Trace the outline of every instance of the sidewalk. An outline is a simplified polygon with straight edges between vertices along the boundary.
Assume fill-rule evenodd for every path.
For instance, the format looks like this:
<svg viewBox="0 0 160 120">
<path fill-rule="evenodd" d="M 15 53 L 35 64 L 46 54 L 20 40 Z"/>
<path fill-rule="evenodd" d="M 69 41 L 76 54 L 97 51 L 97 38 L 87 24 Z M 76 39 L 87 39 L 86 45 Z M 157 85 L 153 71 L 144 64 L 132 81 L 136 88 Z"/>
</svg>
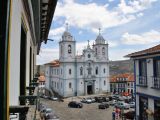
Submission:
<svg viewBox="0 0 160 120">
<path fill-rule="evenodd" d="M 42 120 L 40 119 L 40 114 L 39 111 L 36 110 L 36 114 L 35 114 L 35 108 L 37 107 L 35 105 L 30 105 L 30 108 L 29 107 L 28 114 L 27 114 L 27 120 Z M 35 116 L 35 115 L 37 115 Z M 35 119 L 34 118 L 35 118 Z"/>
</svg>

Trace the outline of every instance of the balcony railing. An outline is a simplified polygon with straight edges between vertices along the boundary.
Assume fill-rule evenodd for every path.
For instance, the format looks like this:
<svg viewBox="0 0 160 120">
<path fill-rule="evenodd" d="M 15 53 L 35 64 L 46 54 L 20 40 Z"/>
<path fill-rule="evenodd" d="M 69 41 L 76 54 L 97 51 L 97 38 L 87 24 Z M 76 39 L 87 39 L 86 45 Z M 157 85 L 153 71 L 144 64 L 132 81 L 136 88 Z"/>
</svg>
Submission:
<svg viewBox="0 0 160 120">
<path fill-rule="evenodd" d="M 139 80 L 139 82 L 138 86 L 148 87 L 147 86 L 147 76 L 138 76 Z"/>
<path fill-rule="evenodd" d="M 152 88 L 156 89 L 160 89 L 160 77 L 152 77 Z"/>
</svg>

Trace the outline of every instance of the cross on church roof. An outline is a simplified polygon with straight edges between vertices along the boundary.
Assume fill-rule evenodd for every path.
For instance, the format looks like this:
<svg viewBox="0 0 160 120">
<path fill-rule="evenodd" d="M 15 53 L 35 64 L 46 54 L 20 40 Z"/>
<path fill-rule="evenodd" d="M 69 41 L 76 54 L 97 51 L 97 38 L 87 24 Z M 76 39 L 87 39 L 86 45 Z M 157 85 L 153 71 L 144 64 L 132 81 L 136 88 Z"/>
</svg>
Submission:
<svg viewBox="0 0 160 120">
<path fill-rule="evenodd" d="M 99 36 L 101 33 L 101 28 L 99 28 Z"/>
<path fill-rule="evenodd" d="M 68 31 L 68 28 L 69 24 L 67 22 L 66 24 L 66 31 Z"/>
</svg>

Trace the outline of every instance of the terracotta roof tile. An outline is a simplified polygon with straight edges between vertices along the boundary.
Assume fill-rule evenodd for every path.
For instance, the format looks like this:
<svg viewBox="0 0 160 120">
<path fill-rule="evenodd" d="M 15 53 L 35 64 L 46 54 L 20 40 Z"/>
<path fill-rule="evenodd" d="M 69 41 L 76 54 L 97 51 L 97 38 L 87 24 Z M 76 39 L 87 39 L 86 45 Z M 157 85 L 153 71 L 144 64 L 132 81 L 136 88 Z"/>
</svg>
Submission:
<svg viewBox="0 0 160 120">
<path fill-rule="evenodd" d="M 60 63 L 59 60 L 56 60 L 52 61 L 48 63 L 44 64 L 46 65 L 50 65 L 54 67 L 59 67 Z"/>
<path fill-rule="evenodd" d="M 110 78 L 110 82 L 121 82 L 123 80 L 117 80 L 117 78 L 127 78 L 127 82 L 131 82 L 134 81 L 134 74 L 132 73 L 123 73 L 125 74 L 120 74 L 111 76 Z"/>
</svg>

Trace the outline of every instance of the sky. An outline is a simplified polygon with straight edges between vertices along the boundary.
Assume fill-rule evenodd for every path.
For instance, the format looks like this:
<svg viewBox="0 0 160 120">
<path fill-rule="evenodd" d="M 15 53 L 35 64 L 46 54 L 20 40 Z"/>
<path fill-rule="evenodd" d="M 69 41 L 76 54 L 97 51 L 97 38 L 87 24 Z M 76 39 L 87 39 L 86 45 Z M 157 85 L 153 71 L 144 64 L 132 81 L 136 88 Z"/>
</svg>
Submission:
<svg viewBox="0 0 160 120">
<path fill-rule="evenodd" d="M 90 42 L 91 46 L 99 33 L 99 28 L 101 28 L 101 33 L 105 40 L 108 42 L 109 46 L 108 50 L 109 52 L 109 60 L 115 61 L 116 60 L 120 60 L 129 59 L 124 57 L 126 55 L 130 53 L 145 49 L 159 44 L 160 40 L 160 0 L 58 0 L 58 1 L 50 29 L 48 38 L 55 41 L 48 41 L 47 44 L 42 43 L 40 53 L 37 57 L 37 64 L 43 64 L 59 58 L 59 42 L 63 33 L 66 29 L 66 23 L 68 23 L 68 30 L 76 40 L 76 53 L 81 56 L 82 51 L 87 45 L 87 40 L 91 41 Z"/>
</svg>

